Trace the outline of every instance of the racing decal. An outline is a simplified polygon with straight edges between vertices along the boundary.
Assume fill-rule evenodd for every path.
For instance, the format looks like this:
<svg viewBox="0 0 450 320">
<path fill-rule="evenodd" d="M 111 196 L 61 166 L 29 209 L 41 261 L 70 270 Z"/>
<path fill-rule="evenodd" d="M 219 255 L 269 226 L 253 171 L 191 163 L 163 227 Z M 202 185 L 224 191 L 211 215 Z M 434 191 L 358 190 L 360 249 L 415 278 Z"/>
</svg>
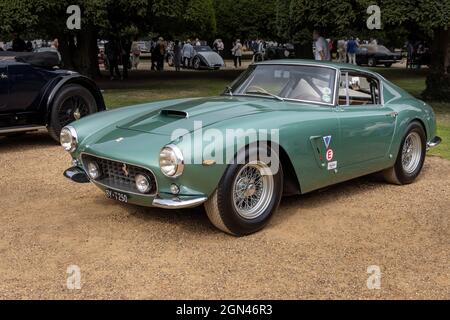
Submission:
<svg viewBox="0 0 450 320">
<path fill-rule="evenodd" d="M 328 165 L 328 170 L 333 170 L 337 169 L 338 165 L 338 162 L 336 161 L 332 162 L 329 162 Z"/>
<path fill-rule="evenodd" d="M 328 149 L 326 153 L 326 158 L 328 162 L 332 161 L 334 157 L 334 151 L 332 149 Z"/>
<path fill-rule="evenodd" d="M 331 144 L 332 138 L 332 136 L 326 136 L 324 137 L 323 138 L 323 139 L 326 149 L 330 149 L 329 148 Z"/>
</svg>

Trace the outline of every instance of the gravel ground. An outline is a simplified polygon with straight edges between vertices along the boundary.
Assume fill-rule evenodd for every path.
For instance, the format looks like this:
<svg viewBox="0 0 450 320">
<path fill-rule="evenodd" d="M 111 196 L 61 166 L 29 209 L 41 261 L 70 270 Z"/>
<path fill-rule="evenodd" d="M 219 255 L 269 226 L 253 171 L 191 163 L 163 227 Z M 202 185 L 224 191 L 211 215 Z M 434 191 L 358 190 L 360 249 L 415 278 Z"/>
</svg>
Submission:
<svg viewBox="0 0 450 320">
<path fill-rule="evenodd" d="M 69 166 L 69 157 L 43 133 L 33 133 L 20 138 L 0 138 L 0 209 L 0 298 L 39 299 L 138 299 L 278 299 L 343 299 L 409 299 L 450 299 L 450 227 L 450 162 L 439 158 L 428 158 L 421 178 L 413 185 L 401 187 L 384 184 L 376 177 L 366 177 L 303 196 L 284 199 L 278 213 L 264 231 L 246 238 L 236 239 L 216 231 L 210 224 L 202 209 L 172 212 L 122 205 L 105 199 L 102 193 L 91 185 L 77 185 L 65 180 L 61 173 Z M 66 286 L 68 265 L 78 265 L 81 269 L 81 290 L 68 290 Z M 382 273 L 381 290 L 368 290 L 366 283 L 369 276 L 366 269 L 372 265 L 380 266 Z"/>
</svg>

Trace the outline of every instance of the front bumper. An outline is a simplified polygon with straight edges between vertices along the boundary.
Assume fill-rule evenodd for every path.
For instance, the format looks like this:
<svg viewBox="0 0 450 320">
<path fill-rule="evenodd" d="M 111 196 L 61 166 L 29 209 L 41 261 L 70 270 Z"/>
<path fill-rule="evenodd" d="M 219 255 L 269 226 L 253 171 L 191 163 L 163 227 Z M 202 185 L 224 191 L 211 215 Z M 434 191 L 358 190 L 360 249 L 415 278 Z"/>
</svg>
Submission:
<svg viewBox="0 0 450 320">
<path fill-rule="evenodd" d="M 427 143 L 427 148 L 428 150 L 437 146 L 441 144 L 442 140 L 440 137 L 436 137 L 431 140 L 431 141 Z"/>
<path fill-rule="evenodd" d="M 87 183 L 92 182 L 100 189 L 104 191 L 110 190 L 126 194 L 128 197 L 128 203 L 141 206 L 152 207 L 175 210 L 180 209 L 193 208 L 201 205 L 207 201 L 207 197 L 201 196 L 181 196 L 167 195 L 167 197 L 160 194 L 153 196 L 142 195 L 131 193 L 102 185 L 90 180 L 84 170 L 78 167 L 73 167 L 68 169 L 64 172 L 64 176 L 74 182 L 79 183 Z"/>
</svg>

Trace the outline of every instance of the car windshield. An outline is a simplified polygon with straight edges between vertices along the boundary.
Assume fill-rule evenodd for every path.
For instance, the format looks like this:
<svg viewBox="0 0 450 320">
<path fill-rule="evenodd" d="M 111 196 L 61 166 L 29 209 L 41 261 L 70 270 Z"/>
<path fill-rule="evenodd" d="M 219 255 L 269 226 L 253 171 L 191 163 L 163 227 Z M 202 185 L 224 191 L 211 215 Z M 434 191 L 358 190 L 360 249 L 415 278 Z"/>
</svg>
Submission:
<svg viewBox="0 0 450 320">
<path fill-rule="evenodd" d="M 205 52 L 212 51 L 212 49 L 208 46 L 196 46 L 195 49 L 197 52 Z"/>
<path fill-rule="evenodd" d="M 294 100 L 322 104 L 334 104 L 335 82 L 336 71 L 332 68 L 315 66 L 297 65 L 254 65 L 241 75 L 225 93 L 240 96 L 263 96 L 269 98 L 281 100 Z"/>
</svg>

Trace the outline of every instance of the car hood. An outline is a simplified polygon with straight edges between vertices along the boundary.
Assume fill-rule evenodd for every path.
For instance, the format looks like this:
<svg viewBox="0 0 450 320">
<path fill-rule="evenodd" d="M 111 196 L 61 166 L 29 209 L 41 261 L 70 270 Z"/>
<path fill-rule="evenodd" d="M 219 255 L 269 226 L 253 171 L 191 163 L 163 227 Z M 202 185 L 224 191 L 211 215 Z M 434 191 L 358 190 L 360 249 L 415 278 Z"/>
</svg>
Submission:
<svg viewBox="0 0 450 320">
<path fill-rule="evenodd" d="M 190 133 L 200 126 L 204 128 L 208 127 L 220 122 L 248 115 L 268 112 L 272 111 L 270 104 L 274 102 L 267 99 L 255 99 L 232 97 L 218 97 L 214 98 L 205 98 L 180 102 L 178 101 L 173 104 L 157 110 L 152 110 L 146 113 L 142 113 L 132 119 L 128 118 L 118 123 L 117 128 L 166 136 L 170 136 L 177 130 L 186 130 Z"/>
</svg>

